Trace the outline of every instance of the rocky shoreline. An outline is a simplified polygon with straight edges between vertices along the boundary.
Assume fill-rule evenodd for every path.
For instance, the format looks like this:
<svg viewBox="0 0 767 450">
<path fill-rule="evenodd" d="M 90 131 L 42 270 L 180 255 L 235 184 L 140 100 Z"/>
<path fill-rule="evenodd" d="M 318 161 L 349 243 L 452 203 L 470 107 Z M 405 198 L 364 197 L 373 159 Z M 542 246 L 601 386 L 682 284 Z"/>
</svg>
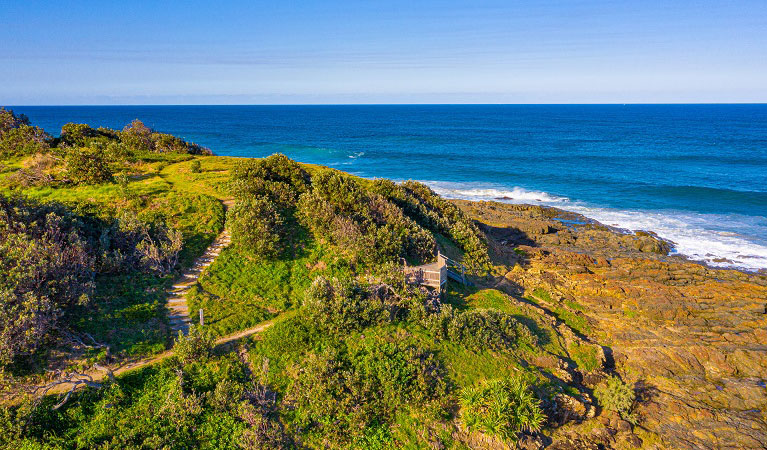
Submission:
<svg viewBox="0 0 767 450">
<path fill-rule="evenodd" d="M 576 214 L 548 207 L 490 202 L 453 201 L 476 221 L 488 237 L 494 260 L 504 262 L 488 284 L 522 300 L 537 289 L 548 293 L 545 299 L 538 299 L 549 309 L 568 310 L 588 323 L 587 338 L 603 347 L 606 359 L 605 369 L 633 385 L 639 396 L 639 422 L 627 435 L 611 424 L 608 416 L 599 416 L 599 425 L 587 433 L 578 427 L 569 441 L 564 426 L 562 442 L 572 442 L 571 448 L 593 445 L 613 448 L 639 446 L 654 448 L 765 448 L 767 438 L 767 280 L 764 274 L 708 267 L 678 255 L 669 255 L 670 244 L 650 232 L 626 233 Z"/>
<path fill-rule="evenodd" d="M 663 248 L 668 261 L 687 262 L 696 263 L 713 270 L 733 270 L 745 273 L 767 275 L 767 268 L 756 270 L 752 270 L 742 267 L 722 267 L 714 266 L 704 260 L 694 259 L 683 254 L 674 252 L 674 242 L 660 236 L 655 232 L 651 230 L 633 230 L 610 225 L 605 225 L 597 220 L 575 212 L 547 206 L 541 206 L 539 207 L 548 212 L 544 214 L 565 225 L 590 225 L 611 231 L 619 235 L 651 236 L 666 244 L 668 248 Z M 500 197 L 495 199 L 500 203 L 509 204 L 505 202 L 512 199 L 507 197 Z M 724 258 L 719 258 L 712 261 L 733 264 L 733 262 Z M 533 205 L 521 204 L 521 206 L 536 208 L 540 206 Z"/>
</svg>

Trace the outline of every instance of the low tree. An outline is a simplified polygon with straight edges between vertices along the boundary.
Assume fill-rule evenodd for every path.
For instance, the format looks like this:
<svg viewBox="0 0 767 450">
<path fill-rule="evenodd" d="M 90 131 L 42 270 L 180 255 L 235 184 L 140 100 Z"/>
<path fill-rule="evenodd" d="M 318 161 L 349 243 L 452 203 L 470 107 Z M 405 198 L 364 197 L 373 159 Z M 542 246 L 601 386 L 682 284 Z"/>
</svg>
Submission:
<svg viewBox="0 0 767 450">
<path fill-rule="evenodd" d="M 58 320 L 68 306 L 87 302 L 94 287 L 94 271 L 95 259 L 80 230 L 81 226 L 75 218 L 64 210 L 55 206 L 38 205 L 23 199 L 0 196 L 0 282 L 0 365 L 8 363 L 16 356 L 33 352 L 58 325 Z"/>
<path fill-rule="evenodd" d="M 152 151 L 154 148 L 154 143 L 152 139 L 152 135 L 153 131 L 137 118 L 124 128 L 120 134 L 120 139 L 122 143 L 132 150 L 137 151 Z"/>
<path fill-rule="evenodd" d="M 15 128 L 12 128 L 7 131 L 0 134 L 0 157 L 6 157 L 21 156 L 47 152 L 50 148 L 49 142 L 50 136 L 45 131 L 38 127 L 22 124 Z"/>
<path fill-rule="evenodd" d="M 227 226 L 231 232 L 232 238 L 232 243 L 254 258 L 269 258 L 277 256 L 284 250 L 281 235 L 284 225 L 284 219 L 278 212 L 273 202 L 265 197 L 255 197 L 251 196 L 237 201 L 227 212 Z"/>
<path fill-rule="evenodd" d="M 108 165 L 106 158 L 101 150 L 86 148 L 79 148 L 69 152 L 65 160 L 67 176 L 72 183 L 77 184 L 98 184 L 112 181 L 113 175 Z"/>
<path fill-rule="evenodd" d="M 88 139 L 96 136 L 98 132 L 86 124 L 68 123 L 62 126 L 60 138 L 63 143 L 70 146 L 82 147 L 87 145 Z"/>
</svg>

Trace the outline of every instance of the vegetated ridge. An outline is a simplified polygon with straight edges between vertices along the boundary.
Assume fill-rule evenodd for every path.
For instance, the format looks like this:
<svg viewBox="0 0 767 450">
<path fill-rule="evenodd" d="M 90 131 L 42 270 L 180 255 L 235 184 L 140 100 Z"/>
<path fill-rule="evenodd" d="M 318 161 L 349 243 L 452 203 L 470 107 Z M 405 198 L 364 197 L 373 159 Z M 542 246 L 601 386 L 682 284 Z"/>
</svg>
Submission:
<svg viewBox="0 0 767 450">
<path fill-rule="evenodd" d="M 120 131 L 67 123 L 56 138 L 9 111 L 0 110 L 0 359 L 3 387 L 0 441 L 5 447 L 122 448 L 289 448 L 293 447 L 576 448 L 760 448 L 766 440 L 767 282 L 764 276 L 709 268 L 668 257 L 669 245 L 649 232 L 625 234 L 580 217 L 550 208 L 489 202 L 446 201 L 421 183 L 361 179 L 332 169 L 298 163 L 280 154 L 261 159 L 218 158 L 202 147 L 150 129 L 136 120 Z M 465 264 L 471 285 L 450 282 L 442 295 L 404 281 L 401 266 L 433 262 L 437 251 Z M 188 311 L 204 310 L 205 325 L 192 313 L 187 335 L 172 320 L 173 286 L 185 272 L 194 274 L 183 296 Z M 206 258 L 207 269 L 200 271 L 199 259 L 225 228 L 232 243 Z"/>
</svg>

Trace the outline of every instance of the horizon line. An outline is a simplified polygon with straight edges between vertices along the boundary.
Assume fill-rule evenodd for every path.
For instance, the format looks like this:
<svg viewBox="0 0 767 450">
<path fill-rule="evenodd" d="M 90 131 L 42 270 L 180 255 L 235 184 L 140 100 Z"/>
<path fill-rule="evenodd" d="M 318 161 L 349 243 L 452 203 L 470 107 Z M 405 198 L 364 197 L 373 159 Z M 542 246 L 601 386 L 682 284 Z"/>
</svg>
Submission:
<svg viewBox="0 0 767 450">
<path fill-rule="evenodd" d="M 133 104 L 90 104 L 86 103 L 80 104 L 8 104 L 4 105 L 0 102 L 0 106 L 8 108 L 19 107 L 119 107 L 142 106 L 608 106 L 677 105 L 767 105 L 767 102 L 758 102 L 624 102 L 592 103 L 180 103 L 176 104 L 172 103 L 163 104 L 159 103 Z"/>
</svg>

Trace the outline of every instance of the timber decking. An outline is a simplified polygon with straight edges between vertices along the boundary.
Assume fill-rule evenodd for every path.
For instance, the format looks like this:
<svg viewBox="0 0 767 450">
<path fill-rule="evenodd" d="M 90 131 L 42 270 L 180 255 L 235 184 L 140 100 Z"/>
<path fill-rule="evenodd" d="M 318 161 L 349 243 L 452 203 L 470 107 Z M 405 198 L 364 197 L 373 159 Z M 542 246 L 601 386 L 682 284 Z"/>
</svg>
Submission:
<svg viewBox="0 0 767 450">
<path fill-rule="evenodd" d="M 461 283 L 466 284 L 463 265 L 455 262 L 446 257 L 442 253 L 438 253 L 436 262 L 428 264 L 416 266 L 409 266 L 405 265 L 403 269 L 406 282 L 413 284 L 424 285 L 436 289 L 443 290 L 445 285 L 448 281 L 448 277 L 455 279 Z M 449 271 L 449 266 L 460 270 L 460 274 Z"/>
</svg>

